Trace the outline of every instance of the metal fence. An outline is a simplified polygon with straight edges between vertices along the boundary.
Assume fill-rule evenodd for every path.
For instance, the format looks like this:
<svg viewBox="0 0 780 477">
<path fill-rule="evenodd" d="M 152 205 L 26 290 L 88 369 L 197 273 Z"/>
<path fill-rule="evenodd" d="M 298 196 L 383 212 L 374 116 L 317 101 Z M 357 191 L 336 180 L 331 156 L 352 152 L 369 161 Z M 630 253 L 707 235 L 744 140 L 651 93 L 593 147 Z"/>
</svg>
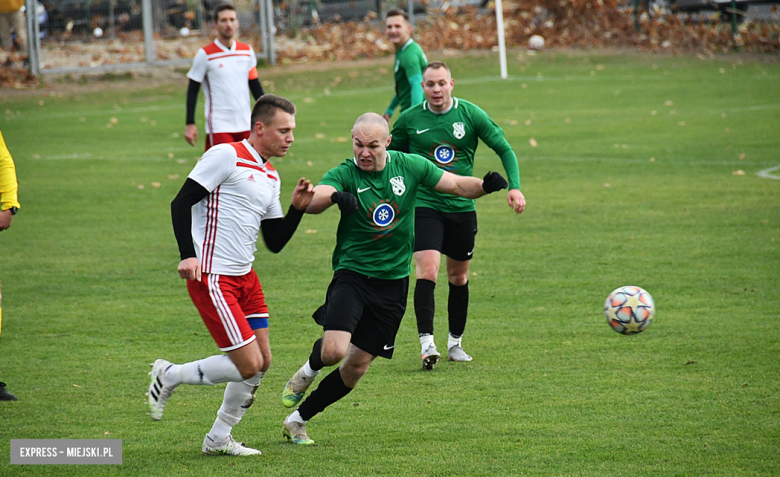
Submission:
<svg viewBox="0 0 780 477">
<path fill-rule="evenodd" d="M 219 0 L 26 0 L 26 10 L 40 12 L 36 15 L 27 15 L 27 23 L 30 41 L 30 66 L 33 73 L 79 73 L 117 69 L 128 69 L 148 65 L 189 65 L 198 49 L 213 39 L 213 11 Z M 232 3 L 236 8 L 240 25 L 240 40 L 252 45 L 258 56 L 274 65 L 276 59 L 273 45 L 274 29 L 272 0 L 237 0 Z"/>
<path fill-rule="evenodd" d="M 134 68 L 149 65 L 190 65 L 196 51 L 216 36 L 212 30 L 214 7 L 227 0 L 26 0 L 26 10 L 37 12 L 27 18 L 30 41 L 30 67 L 33 73 L 80 73 Z M 272 65 L 276 63 L 275 39 L 278 32 L 293 37 L 298 30 L 319 24 L 370 18 L 381 36 L 381 18 L 390 8 L 402 8 L 410 14 L 412 23 L 423 16 L 435 18 L 448 8 L 468 6 L 493 9 L 493 0 L 347 0 L 231 0 L 237 11 L 240 25 L 240 40 L 251 44 L 259 57 Z M 650 15 L 655 11 L 669 11 L 676 0 L 619 0 L 619 4 L 632 10 L 641 4 Z M 747 12 L 747 19 L 757 12 L 767 20 L 778 21 L 777 7 L 752 5 Z"/>
</svg>

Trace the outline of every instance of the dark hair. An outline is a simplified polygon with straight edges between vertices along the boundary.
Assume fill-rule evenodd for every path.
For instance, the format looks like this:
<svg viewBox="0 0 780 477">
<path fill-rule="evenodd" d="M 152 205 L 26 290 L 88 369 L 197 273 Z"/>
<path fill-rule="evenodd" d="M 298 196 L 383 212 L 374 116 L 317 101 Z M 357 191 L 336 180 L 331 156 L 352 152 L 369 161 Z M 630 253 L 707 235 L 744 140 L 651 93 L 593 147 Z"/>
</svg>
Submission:
<svg viewBox="0 0 780 477">
<path fill-rule="evenodd" d="M 400 9 L 389 9 L 387 13 L 385 19 L 396 16 L 402 16 L 408 23 L 409 19 L 408 13 Z"/>
<path fill-rule="evenodd" d="M 292 115 L 296 115 L 296 107 L 292 102 L 283 97 L 271 94 L 265 94 L 256 101 L 251 114 L 251 122 L 253 130 L 255 124 L 258 122 L 268 125 L 273 119 L 276 114 L 277 110 L 281 110 Z"/>
<path fill-rule="evenodd" d="M 440 61 L 431 61 L 433 62 L 429 62 L 423 70 L 423 76 L 427 70 L 432 69 L 439 69 L 443 68 L 448 71 L 447 72 L 451 74 L 451 72 L 449 68 L 444 62 Z"/>
<path fill-rule="evenodd" d="M 222 3 L 215 8 L 214 13 L 214 19 L 216 22 L 219 17 L 219 13 L 220 13 L 227 10 L 236 12 L 236 11 L 235 7 L 231 4 L 227 3 Z"/>
</svg>

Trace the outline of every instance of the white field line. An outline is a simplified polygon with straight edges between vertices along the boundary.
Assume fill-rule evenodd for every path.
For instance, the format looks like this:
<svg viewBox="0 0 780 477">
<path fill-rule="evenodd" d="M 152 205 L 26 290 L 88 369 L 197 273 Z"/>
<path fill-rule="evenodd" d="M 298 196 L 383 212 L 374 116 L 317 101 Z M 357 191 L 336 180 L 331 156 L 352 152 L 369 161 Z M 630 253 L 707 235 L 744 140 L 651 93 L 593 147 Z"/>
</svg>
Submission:
<svg viewBox="0 0 780 477">
<path fill-rule="evenodd" d="M 775 166 L 758 172 L 755 174 L 760 177 L 768 179 L 780 180 L 780 176 L 771 174 L 771 172 L 775 171 L 780 170 L 780 166 Z"/>
</svg>

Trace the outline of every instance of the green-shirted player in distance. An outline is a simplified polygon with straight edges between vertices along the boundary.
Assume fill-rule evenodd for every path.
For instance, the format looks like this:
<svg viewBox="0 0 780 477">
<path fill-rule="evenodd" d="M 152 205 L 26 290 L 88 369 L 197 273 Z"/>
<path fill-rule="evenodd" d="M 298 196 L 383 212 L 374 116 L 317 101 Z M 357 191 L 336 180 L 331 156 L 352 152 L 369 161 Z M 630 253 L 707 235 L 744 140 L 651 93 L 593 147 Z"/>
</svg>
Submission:
<svg viewBox="0 0 780 477">
<path fill-rule="evenodd" d="M 448 358 L 452 361 L 471 361 L 472 357 L 463 350 L 461 343 L 467 319 L 469 299 L 468 278 L 470 260 L 473 256 L 477 222 L 474 200 L 442 194 L 433 189 L 423 187 L 418 190 L 414 255 L 417 279 L 414 292 L 414 304 L 422 353 L 422 369 L 432 370 L 438 362 L 441 354 L 436 350 L 433 337 L 435 303 L 434 292 L 442 254 L 447 256 L 446 266 L 449 285 L 448 310 L 449 325 Z M 509 183 L 508 203 L 518 215 L 525 209 L 525 198 L 521 192 L 517 158 L 500 127 L 479 107 L 467 101 L 452 97 L 454 83 L 449 68 L 442 62 L 430 62 L 423 72 L 423 88 L 426 101 L 405 111 L 394 124 L 391 143 L 388 148 L 422 155 L 441 169 L 462 176 L 472 176 L 475 152 L 480 139 L 498 154 L 506 171 Z"/>
<path fill-rule="evenodd" d="M 383 116 L 388 122 L 392 116 L 396 107 L 400 105 L 401 112 L 423 101 L 423 92 L 421 86 L 423 70 L 428 62 L 422 47 L 411 38 L 412 29 L 407 13 L 399 9 L 390 9 L 386 17 L 385 34 L 396 49 L 394 68 L 395 94 Z"/>
<path fill-rule="evenodd" d="M 507 181 L 497 172 L 489 172 L 484 179 L 458 176 L 441 170 L 421 156 L 385 150 L 390 141 L 387 122 L 378 114 L 366 113 L 356 120 L 352 132 L 354 156 L 328 172 L 314 189 L 314 197 L 306 213 L 321 213 L 336 202 L 342 211 L 332 260 L 334 275 L 327 291 L 325 303 L 312 315 L 324 330 L 323 337 L 315 341 L 309 359 L 288 382 L 282 394 L 283 405 L 292 407 L 299 403 L 321 369 L 341 362 L 340 366 L 325 377 L 307 399 L 283 423 L 283 433 L 294 444 L 313 444 L 306 431 L 306 422 L 331 404 L 346 396 L 366 373 L 376 356 L 392 359 L 396 335 L 406 307 L 414 237 L 414 213 L 418 189 L 423 186 L 445 193 L 473 199 L 506 187 Z"/>
</svg>

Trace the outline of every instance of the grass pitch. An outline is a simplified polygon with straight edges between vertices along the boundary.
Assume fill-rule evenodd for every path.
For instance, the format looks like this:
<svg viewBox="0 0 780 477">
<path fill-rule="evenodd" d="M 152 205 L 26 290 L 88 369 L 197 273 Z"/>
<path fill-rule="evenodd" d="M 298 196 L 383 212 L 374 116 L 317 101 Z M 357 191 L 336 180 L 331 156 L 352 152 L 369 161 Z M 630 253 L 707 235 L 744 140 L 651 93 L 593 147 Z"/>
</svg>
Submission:
<svg viewBox="0 0 780 477">
<path fill-rule="evenodd" d="M 480 55 L 448 59 L 456 79 L 455 94 L 481 106 L 503 127 L 518 156 L 527 209 L 520 217 L 512 215 L 501 192 L 478 201 L 480 230 L 472 267 L 470 316 L 463 347 L 476 358 L 472 363 L 442 363 L 432 372 L 422 372 L 412 306 L 400 330 L 394 360 L 377 360 L 357 389 L 308 423 L 317 447 L 297 448 L 281 439 L 281 423 L 288 412 L 279 402 L 283 384 L 305 360 L 319 331 L 309 316 L 325 297 L 338 213 L 305 217 L 295 237 L 278 256 L 259 249 L 256 264 L 271 310 L 273 364 L 243 422 L 233 430 L 236 438 L 264 451 L 259 458 L 209 458 L 200 454 L 200 445 L 215 416 L 225 388 L 182 386 L 171 399 L 162 422 L 152 422 L 143 404 L 149 363 L 160 356 L 179 363 L 218 353 L 176 273 L 178 254 L 169 219 L 169 204 L 200 154 L 183 141 L 185 81 L 147 89 L 122 83 L 102 92 L 4 98 L 0 126 L 16 161 L 22 208 L 11 229 L 0 234 L 4 321 L 0 346 L 0 378 L 21 400 L 0 404 L 0 475 L 409 475 L 432 476 L 469 475 L 780 475 L 780 181 L 756 175 L 780 165 L 780 64 L 736 56 L 708 60 L 632 54 L 546 52 L 509 61 L 509 80 L 498 79 L 495 57 Z M 382 111 L 391 97 L 390 58 L 385 64 L 367 63 L 321 71 L 260 70 L 268 91 L 290 97 L 298 106 L 296 142 L 286 158 L 274 161 L 283 178 L 283 205 L 300 175 L 316 180 L 350 154 L 349 131 L 353 120 L 366 110 Z M 10 439 L 123 439 L 122 466 L 9 466 Z M 612 332 L 601 314 L 604 299 L 616 286 L 641 285 L 653 295 L 657 306 L 656 322 L 643 334 L 627 337 Z M 446 278 L 442 273 L 437 290 L 436 340 L 442 349 L 446 342 Z M 483 144 L 478 152 L 475 174 L 501 169 L 500 162 Z"/>
</svg>

